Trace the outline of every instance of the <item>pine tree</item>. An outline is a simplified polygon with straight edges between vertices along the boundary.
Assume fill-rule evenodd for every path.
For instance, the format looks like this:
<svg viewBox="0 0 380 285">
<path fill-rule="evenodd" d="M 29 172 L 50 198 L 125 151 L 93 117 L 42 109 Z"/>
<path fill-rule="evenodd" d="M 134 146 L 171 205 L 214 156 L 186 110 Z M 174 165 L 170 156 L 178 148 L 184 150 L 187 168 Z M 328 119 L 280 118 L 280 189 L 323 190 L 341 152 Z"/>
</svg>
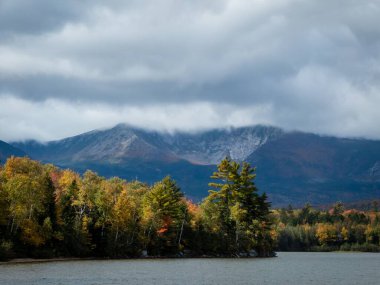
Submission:
<svg viewBox="0 0 380 285">
<path fill-rule="evenodd" d="M 147 233 L 148 242 L 147 246 L 149 249 L 150 253 L 161 255 L 177 253 L 180 250 L 179 245 L 179 240 L 181 235 L 183 222 L 186 215 L 186 204 L 183 198 L 183 193 L 182 193 L 174 180 L 167 176 L 161 181 L 157 183 L 152 187 L 151 191 L 146 194 L 143 202 L 144 206 L 143 217 Z"/>
<path fill-rule="evenodd" d="M 226 157 L 218 166 L 218 170 L 210 177 L 220 181 L 210 183 L 209 186 L 217 190 L 210 190 L 210 194 L 206 201 L 210 207 L 211 203 L 216 205 L 219 225 L 220 236 L 222 243 L 222 251 L 228 254 L 238 254 L 242 252 L 249 252 L 254 248 L 260 255 L 265 255 L 272 250 L 271 246 L 269 214 L 269 205 L 266 194 L 259 195 L 256 187 L 253 181 L 255 178 L 254 169 L 247 163 L 239 164 Z"/>
</svg>

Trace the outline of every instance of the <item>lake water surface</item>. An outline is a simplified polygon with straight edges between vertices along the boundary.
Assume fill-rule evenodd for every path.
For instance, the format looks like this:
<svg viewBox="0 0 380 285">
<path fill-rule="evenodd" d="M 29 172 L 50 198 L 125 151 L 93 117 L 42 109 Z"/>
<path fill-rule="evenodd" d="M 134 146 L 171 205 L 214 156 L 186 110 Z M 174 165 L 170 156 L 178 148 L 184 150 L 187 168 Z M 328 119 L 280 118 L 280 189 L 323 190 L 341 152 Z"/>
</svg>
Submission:
<svg viewBox="0 0 380 285">
<path fill-rule="evenodd" d="M 254 259 L 154 259 L 123 260 L 65 261 L 56 262 L 0 265 L 0 285 L 47 284 L 147 284 L 215 284 L 225 285 L 250 284 L 368 284 L 380 284 L 380 254 L 372 253 L 278 253 L 278 258 Z"/>
</svg>

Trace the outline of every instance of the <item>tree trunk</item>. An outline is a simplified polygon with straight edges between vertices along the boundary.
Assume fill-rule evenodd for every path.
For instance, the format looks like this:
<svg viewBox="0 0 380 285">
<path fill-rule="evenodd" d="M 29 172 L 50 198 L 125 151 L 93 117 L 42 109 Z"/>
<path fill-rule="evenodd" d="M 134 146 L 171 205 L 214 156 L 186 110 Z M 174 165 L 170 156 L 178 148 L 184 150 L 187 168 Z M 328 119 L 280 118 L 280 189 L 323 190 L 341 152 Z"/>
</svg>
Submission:
<svg viewBox="0 0 380 285">
<path fill-rule="evenodd" d="M 179 247 L 181 242 L 182 237 L 184 224 L 185 220 L 185 217 L 182 222 L 180 233 L 178 244 Z"/>
<path fill-rule="evenodd" d="M 33 204 L 31 204 L 29 212 L 29 221 L 31 219 L 33 208 Z"/>
<path fill-rule="evenodd" d="M 13 232 L 13 230 L 15 218 L 13 216 L 11 225 L 10 234 L 14 233 Z"/>
<path fill-rule="evenodd" d="M 117 225 L 117 229 L 115 239 L 115 245 L 117 242 L 119 232 L 119 228 Z"/>
</svg>

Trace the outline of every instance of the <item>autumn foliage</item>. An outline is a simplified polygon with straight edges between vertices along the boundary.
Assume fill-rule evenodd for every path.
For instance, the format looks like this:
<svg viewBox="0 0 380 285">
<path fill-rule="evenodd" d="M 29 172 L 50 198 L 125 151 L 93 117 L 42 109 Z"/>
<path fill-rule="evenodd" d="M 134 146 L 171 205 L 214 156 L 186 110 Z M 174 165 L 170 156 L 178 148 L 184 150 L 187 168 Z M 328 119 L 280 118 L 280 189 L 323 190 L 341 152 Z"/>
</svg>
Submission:
<svg viewBox="0 0 380 285">
<path fill-rule="evenodd" d="M 349 250 L 380 251 L 380 216 L 376 207 L 371 211 L 344 210 L 343 204 L 338 203 L 328 210 L 317 210 L 308 205 L 300 209 L 285 208 L 271 211 L 265 193 L 259 193 L 254 183 L 255 169 L 246 163 L 240 164 L 227 159 L 222 161 L 210 179 L 210 194 L 199 204 L 186 199 L 173 178 L 166 177 L 151 186 L 138 181 L 128 181 L 115 177 L 107 179 L 87 170 L 83 175 L 68 169 L 61 169 L 49 164 L 43 164 L 28 158 L 11 157 L 0 169 L 0 259 L 16 257 L 54 257 L 58 256 L 93 257 L 184 256 L 271 256 L 274 249 L 287 250 Z"/>
<path fill-rule="evenodd" d="M 338 201 L 331 209 L 325 210 L 320 210 L 312 208 L 309 204 L 300 209 L 285 208 L 273 211 L 272 215 L 275 217 L 278 246 L 279 250 L 290 251 L 333 251 L 338 250 L 351 251 L 380 251 L 380 214 L 375 203 L 373 209 L 368 211 L 350 210 L 345 210 L 343 204 Z"/>
<path fill-rule="evenodd" d="M 269 254 L 272 250 L 273 241 L 268 233 L 271 226 L 267 218 L 268 210 L 256 206 L 267 198 L 258 195 L 252 181 L 254 177 L 243 166 L 243 172 L 234 173 L 242 180 L 228 181 L 228 188 L 234 198 L 226 204 L 221 203 L 226 193 L 215 191 L 199 205 L 186 199 L 175 181 L 168 176 L 151 186 L 138 181 L 128 181 L 115 177 L 107 179 L 89 170 L 82 175 L 68 169 L 61 169 L 49 164 L 42 164 L 27 158 L 11 157 L 0 170 L 0 258 L 21 256 L 38 257 L 70 256 L 131 257 L 144 255 L 161 256 L 204 255 L 233 256 L 243 253 L 248 254 L 253 252 Z M 238 166 L 226 160 L 223 165 Z M 242 186 L 232 185 L 240 181 L 247 184 Z"/>
</svg>

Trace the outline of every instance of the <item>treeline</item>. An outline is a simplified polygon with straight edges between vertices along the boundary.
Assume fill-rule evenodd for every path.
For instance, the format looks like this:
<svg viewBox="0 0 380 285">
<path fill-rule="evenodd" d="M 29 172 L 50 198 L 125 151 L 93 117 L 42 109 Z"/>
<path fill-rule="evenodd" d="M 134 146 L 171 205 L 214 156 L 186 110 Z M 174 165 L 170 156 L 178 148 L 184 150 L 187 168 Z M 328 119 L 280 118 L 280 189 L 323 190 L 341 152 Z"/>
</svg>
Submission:
<svg viewBox="0 0 380 285">
<path fill-rule="evenodd" d="M 169 256 L 247 256 L 252 255 L 267 256 L 271 255 L 275 246 L 276 233 L 272 222 L 266 195 L 258 193 L 254 183 L 254 169 L 248 164 L 239 164 L 228 159 L 223 160 L 216 171 L 211 177 L 210 187 L 214 189 L 202 203 L 195 204 L 185 198 L 174 180 L 167 177 L 151 186 L 138 181 L 126 181 L 117 177 L 106 179 L 89 170 L 82 176 L 71 170 L 63 170 L 49 164 L 42 164 L 27 158 L 11 157 L 0 169 L 0 259 L 19 257 L 34 257 L 43 258 L 68 256 L 73 257 L 112 257 Z"/>
<path fill-rule="evenodd" d="M 370 211 L 345 210 L 342 203 L 336 203 L 331 210 L 316 210 L 308 204 L 301 209 L 289 208 L 269 210 L 270 205 L 265 194 L 259 194 L 254 182 L 254 169 L 247 163 L 240 164 L 224 159 L 210 178 L 210 194 L 198 205 L 185 198 L 173 179 L 166 177 L 152 186 L 135 180 L 128 182 L 119 178 L 106 179 L 89 170 L 82 176 L 71 170 L 63 170 L 49 164 L 42 164 L 27 158 L 11 157 L 0 169 L 0 259 L 19 257 L 111 257 L 170 256 L 271 256 L 274 250 L 289 251 L 329 251 L 333 250 L 380 251 L 380 215 L 376 202 Z"/>
<path fill-rule="evenodd" d="M 372 209 L 368 211 L 346 210 L 341 202 L 338 202 L 329 210 L 324 211 L 312 208 L 308 203 L 301 209 L 294 210 L 292 207 L 273 211 L 276 221 L 277 242 L 279 250 L 286 251 L 333 251 L 337 250 L 348 251 L 361 251 L 380 252 L 380 217 L 377 202 L 374 202 Z"/>
</svg>

